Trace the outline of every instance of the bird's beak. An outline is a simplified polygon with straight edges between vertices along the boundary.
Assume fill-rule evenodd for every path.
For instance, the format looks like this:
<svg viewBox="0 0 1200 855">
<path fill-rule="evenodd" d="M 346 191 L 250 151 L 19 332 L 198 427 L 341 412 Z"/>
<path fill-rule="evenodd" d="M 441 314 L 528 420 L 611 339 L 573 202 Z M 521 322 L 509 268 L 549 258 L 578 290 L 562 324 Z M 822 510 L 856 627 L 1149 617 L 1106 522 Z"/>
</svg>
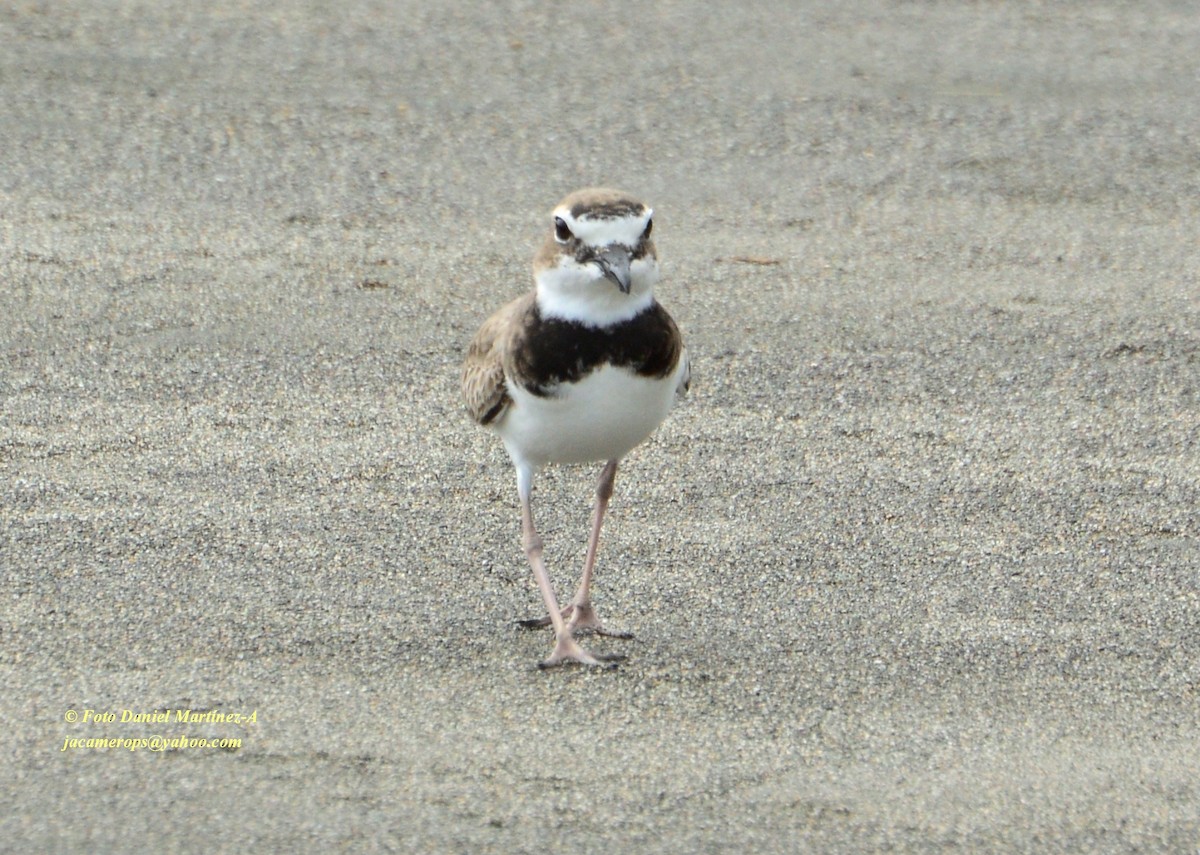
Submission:
<svg viewBox="0 0 1200 855">
<path fill-rule="evenodd" d="M 629 294 L 631 287 L 631 251 L 623 246 L 609 246 L 599 251 L 595 259 L 605 277 L 612 280 L 618 287 L 623 294 Z"/>
</svg>

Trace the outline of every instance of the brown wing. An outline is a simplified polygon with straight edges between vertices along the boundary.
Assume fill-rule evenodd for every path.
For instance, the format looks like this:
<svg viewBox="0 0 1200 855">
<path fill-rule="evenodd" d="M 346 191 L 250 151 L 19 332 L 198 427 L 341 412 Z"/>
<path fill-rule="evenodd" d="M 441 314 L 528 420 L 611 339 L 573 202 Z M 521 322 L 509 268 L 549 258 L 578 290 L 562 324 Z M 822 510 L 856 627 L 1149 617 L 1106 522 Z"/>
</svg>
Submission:
<svg viewBox="0 0 1200 855">
<path fill-rule="evenodd" d="M 461 381 L 463 397 L 470 415 L 478 423 L 486 426 L 498 419 L 511 402 L 504 374 L 504 357 L 506 349 L 513 338 L 518 324 L 536 296 L 531 292 L 501 308 L 485 321 L 470 344 L 463 367 Z"/>
</svg>

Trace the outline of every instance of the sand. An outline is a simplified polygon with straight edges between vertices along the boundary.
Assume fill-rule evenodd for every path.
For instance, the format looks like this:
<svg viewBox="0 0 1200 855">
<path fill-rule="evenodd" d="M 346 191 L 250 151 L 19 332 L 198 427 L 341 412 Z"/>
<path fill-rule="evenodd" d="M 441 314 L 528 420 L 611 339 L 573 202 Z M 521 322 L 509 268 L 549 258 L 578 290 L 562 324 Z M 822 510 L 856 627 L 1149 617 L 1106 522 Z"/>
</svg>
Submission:
<svg viewBox="0 0 1200 855">
<path fill-rule="evenodd" d="M 851 852 L 878 851 L 1195 852 L 1200 845 L 1200 459 L 1198 250 L 1200 21 L 1190 3 L 512 4 L 63 2 L 0 10 L 0 665 L 6 782 L 0 790 L 0 848 L 15 852 Z M 488 311 L 529 287 L 529 262 L 560 196 L 588 184 L 619 185 L 652 203 L 664 276 L 658 294 L 684 330 L 695 367 L 691 396 L 621 470 L 597 569 L 596 606 L 636 640 L 594 643 L 629 656 L 618 672 L 535 669 L 551 638 L 516 628 L 541 602 L 521 553 L 514 476 L 498 441 L 465 418 L 456 391 L 462 350 Z M 581 567 L 596 466 L 548 470 L 534 496 L 552 573 L 565 592 Z"/>
</svg>

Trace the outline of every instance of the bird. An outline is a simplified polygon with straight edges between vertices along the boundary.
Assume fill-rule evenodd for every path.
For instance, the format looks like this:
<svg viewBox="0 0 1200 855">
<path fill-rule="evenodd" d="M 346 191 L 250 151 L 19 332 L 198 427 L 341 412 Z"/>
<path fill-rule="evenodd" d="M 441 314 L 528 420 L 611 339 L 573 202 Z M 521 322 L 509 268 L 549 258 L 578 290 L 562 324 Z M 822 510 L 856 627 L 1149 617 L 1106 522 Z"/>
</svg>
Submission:
<svg viewBox="0 0 1200 855">
<path fill-rule="evenodd" d="M 498 434 L 514 466 L 521 517 L 522 544 L 548 615 L 519 622 L 525 628 L 553 626 L 554 650 L 538 667 L 548 668 L 569 663 L 612 668 L 624 655 L 590 653 L 577 640 L 579 632 L 631 639 L 633 634 L 608 629 L 598 616 L 590 595 L 601 529 L 621 459 L 650 436 L 690 387 L 691 367 L 678 325 L 653 295 L 660 271 L 652 235 L 654 210 L 629 193 L 607 188 L 584 188 L 568 195 L 552 210 L 552 223 L 533 261 L 534 288 L 488 316 L 468 346 L 461 377 L 462 396 L 472 420 Z M 533 479 L 547 464 L 601 463 L 582 574 L 573 597 L 561 609 L 543 559 L 544 543 L 535 526 L 532 509 Z"/>
</svg>

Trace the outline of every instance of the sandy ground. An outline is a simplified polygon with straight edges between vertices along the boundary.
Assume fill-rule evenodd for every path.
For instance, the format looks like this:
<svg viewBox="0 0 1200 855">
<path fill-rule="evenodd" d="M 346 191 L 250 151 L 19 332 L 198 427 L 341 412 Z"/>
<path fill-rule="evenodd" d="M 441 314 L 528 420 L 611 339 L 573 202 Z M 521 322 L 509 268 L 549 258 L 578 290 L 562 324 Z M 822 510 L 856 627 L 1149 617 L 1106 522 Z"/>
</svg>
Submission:
<svg viewBox="0 0 1200 855">
<path fill-rule="evenodd" d="M 9 852 L 217 851 L 770 853 L 891 851 L 1190 852 L 1200 849 L 1200 307 L 1198 273 L 1200 22 L 1192 3 L 866 3 L 834 4 L 81 2 L 0 7 L 0 710 L 4 723 L 0 847 Z M 498 442 L 462 415 L 456 380 L 464 345 L 489 310 L 528 287 L 528 264 L 558 197 L 588 183 L 620 185 L 653 203 L 664 278 L 659 294 L 685 331 L 696 369 L 692 396 L 621 471 L 598 570 L 598 608 L 638 638 L 595 645 L 630 654 L 620 671 L 535 670 L 551 639 L 515 628 L 540 602 L 521 553 L 512 471 Z M 595 468 L 553 469 L 538 483 L 537 504 L 558 585 L 568 588 L 581 563 Z M 241 739 L 240 747 L 180 747 L 179 739 Z M 167 711 L 168 722 L 121 721 L 122 711 Z M 85 747 L 100 737 L 143 749 Z"/>
</svg>

